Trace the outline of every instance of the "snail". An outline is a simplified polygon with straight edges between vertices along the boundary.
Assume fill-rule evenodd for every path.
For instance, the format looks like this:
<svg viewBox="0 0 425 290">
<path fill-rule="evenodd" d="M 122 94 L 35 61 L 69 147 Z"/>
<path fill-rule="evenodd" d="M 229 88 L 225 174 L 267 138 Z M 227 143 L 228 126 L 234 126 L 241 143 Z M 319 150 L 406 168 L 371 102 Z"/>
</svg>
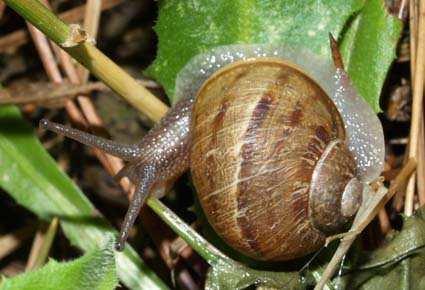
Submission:
<svg viewBox="0 0 425 290">
<path fill-rule="evenodd" d="M 285 261 L 306 255 L 322 247 L 327 236 L 344 231 L 361 205 L 363 186 L 380 175 L 383 166 L 384 146 L 382 127 L 375 114 L 363 99 L 357 95 L 341 65 L 336 61 L 336 68 L 331 62 L 303 49 L 293 49 L 279 45 L 232 45 L 217 47 L 195 57 L 181 70 L 176 81 L 176 95 L 180 99 L 160 122 L 138 143 L 128 145 L 101 138 L 75 129 L 45 120 L 40 121 L 40 126 L 129 161 L 118 174 L 118 178 L 127 177 L 137 186 L 121 229 L 117 249 L 122 250 L 128 235 L 129 228 L 133 225 L 140 209 L 148 195 L 162 197 L 175 180 L 190 168 L 199 200 L 209 222 L 218 234 L 234 249 L 257 260 Z M 333 46 L 334 61 L 340 56 Z"/>
</svg>

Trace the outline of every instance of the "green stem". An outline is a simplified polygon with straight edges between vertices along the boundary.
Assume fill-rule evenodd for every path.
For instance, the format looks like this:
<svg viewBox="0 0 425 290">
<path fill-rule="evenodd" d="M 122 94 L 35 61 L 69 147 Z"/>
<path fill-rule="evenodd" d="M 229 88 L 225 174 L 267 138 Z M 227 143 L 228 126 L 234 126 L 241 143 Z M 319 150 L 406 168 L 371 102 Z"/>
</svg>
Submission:
<svg viewBox="0 0 425 290">
<path fill-rule="evenodd" d="M 176 234 L 184 240 L 201 256 L 211 265 L 217 264 L 220 260 L 225 261 L 232 263 L 233 261 L 222 253 L 182 220 L 172 211 L 168 208 L 160 201 L 156 198 L 149 198 L 147 201 L 148 206 L 168 225 L 176 232 Z"/>
<path fill-rule="evenodd" d="M 86 41 L 71 47 L 65 47 L 61 46 L 71 37 L 71 31 L 68 25 L 63 22 L 41 3 L 36 0 L 4 0 L 5 3 L 41 31 L 48 37 L 60 46 L 74 58 L 89 70 L 90 72 L 101 80 L 133 106 L 154 121 L 159 121 L 167 111 L 168 107 L 111 60 L 107 57 L 94 46 Z"/>
</svg>

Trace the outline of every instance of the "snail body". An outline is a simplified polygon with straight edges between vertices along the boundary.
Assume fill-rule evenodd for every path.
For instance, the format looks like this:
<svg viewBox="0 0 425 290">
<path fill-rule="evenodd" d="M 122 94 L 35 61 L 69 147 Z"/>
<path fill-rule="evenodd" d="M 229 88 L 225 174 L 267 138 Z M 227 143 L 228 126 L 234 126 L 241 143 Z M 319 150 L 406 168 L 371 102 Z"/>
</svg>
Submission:
<svg viewBox="0 0 425 290">
<path fill-rule="evenodd" d="M 190 168 L 197 193 L 208 220 L 220 236 L 233 248 L 255 259 L 277 261 L 293 259 L 315 251 L 324 244 L 326 236 L 343 231 L 360 206 L 363 183 L 375 178 L 382 168 L 383 138 L 379 121 L 368 106 L 356 95 L 344 73 L 326 68 L 319 73 L 306 73 L 310 62 L 301 60 L 293 50 L 277 50 L 273 47 L 255 46 L 229 46 L 219 48 L 194 58 L 179 75 L 176 87 L 182 98 L 164 118 L 139 143 L 132 145 L 120 144 L 44 120 L 42 126 L 130 161 L 118 176 L 128 176 L 136 186 L 136 190 L 121 231 L 119 248 L 123 247 L 128 231 L 147 195 L 161 196 L 177 177 Z"/>
</svg>

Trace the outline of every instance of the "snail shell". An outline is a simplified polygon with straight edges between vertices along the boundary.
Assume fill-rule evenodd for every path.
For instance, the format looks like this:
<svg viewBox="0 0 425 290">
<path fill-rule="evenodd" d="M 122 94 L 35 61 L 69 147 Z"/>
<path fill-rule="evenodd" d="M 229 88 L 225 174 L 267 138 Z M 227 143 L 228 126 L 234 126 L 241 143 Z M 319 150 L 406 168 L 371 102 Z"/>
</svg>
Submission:
<svg viewBox="0 0 425 290">
<path fill-rule="evenodd" d="M 358 152 L 349 150 L 350 141 L 346 137 L 346 125 L 335 104 L 322 87 L 293 62 L 276 58 L 276 54 L 260 56 L 241 60 L 234 58 L 221 69 L 210 74 L 198 91 L 192 115 L 192 147 L 190 153 L 191 171 L 199 199 L 209 222 L 219 235 L 232 247 L 250 257 L 261 260 L 281 261 L 303 256 L 320 248 L 328 235 L 343 231 L 345 226 L 352 220 L 361 202 L 362 182 L 372 178 L 376 168 L 365 168 L 359 160 Z M 360 156 L 362 161 L 374 160 L 370 157 Z"/>
</svg>

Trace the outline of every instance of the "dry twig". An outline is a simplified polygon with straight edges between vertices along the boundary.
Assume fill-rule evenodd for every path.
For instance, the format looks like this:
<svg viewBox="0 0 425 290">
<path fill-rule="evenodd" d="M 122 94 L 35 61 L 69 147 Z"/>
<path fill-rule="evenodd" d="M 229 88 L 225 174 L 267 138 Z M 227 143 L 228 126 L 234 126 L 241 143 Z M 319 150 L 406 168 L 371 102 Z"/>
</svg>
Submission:
<svg viewBox="0 0 425 290">
<path fill-rule="evenodd" d="M 77 85 L 66 82 L 61 83 L 61 84 L 49 82 L 36 82 L 32 83 L 25 83 L 13 84 L 6 89 L 0 91 L 0 104 L 35 104 L 43 106 L 47 106 L 60 104 L 64 105 L 66 98 L 70 98 L 74 97 L 78 94 L 88 93 L 95 90 L 99 90 L 106 91 L 110 89 L 101 82 L 92 82 L 81 85 Z"/>
<path fill-rule="evenodd" d="M 410 20 L 413 21 L 413 30 L 411 27 L 411 39 L 413 45 L 411 61 L 414 74 L 412 75 L 413 85 L 413 93 L 412 114 L 409 144 L 409 157 L 417 159 L 420 130 L 423 112 L 423 94 L 425 71 L 425 1 L 419 1 L 419 12 L 416 17 L 415 11 L 416 3 L 412 0 L 410 4 L 412 8 L 410 10 L 414 17 Z M 408 216 L 412 215 L 414 207 L 415 176 L 412 176 L 409 181 L 406 191 L 404 213 Z M 415 28 L 417 24 L 417 35 L 415 35 Z M 416 18 L 418 22 L 414 22 Z"/>
<path fill-rule="evenodd" d="M 28 83 L 19 81 L 10 85 L 5 89 L 0 90 L 0 104 L 13 104 L 17 105 L 30 104 L 35 104 L 48 107 L 53 106 L 55 107 L 64 105 L 66 98 L 71 98 L 81 94 L 88 94 L 94 91 L 111 91 L 111 89 L 102 82 L 91 82 L 83 84 L 73 84 L 68 81 L 65 81 L 61 83 L 45 82 L 46 81 Z M 154 89 L 160 87 L 154 81 L 148 80 L 138 80 L 139 83 L 145 87 Z"/>
<path fill-rule="evenodd" d="M 0 237 L 0 259 L 1 259 L 8 255 L 15 250 L 21 246 L 24 241 L 28 239 L 33 235 L 34 229 L 34 225 L 28 225 L 13 232 L 9 234 L 4 235 Z"/>
<path fill-rule="evenodd" d="M 84 27 L 88 34 L 93 37 L 97 36 L 99 24 L 101 12 L 101 7 L 102 1 L 98 0 L 88 0 L 87 5 L 85 11 L 84 23 Z M 88 80 L 89 74 L 88 70 L 83 67 L 84 66 L 78 65 L 78 74 L 82 83 L 86 82 Z"/>
<path fill-rule="evenodd" d="M 6 7 L 5 3 L 1 1 L 0 2 L 0 19 L 2 18 L 4 11 Z"/>
</svg>

